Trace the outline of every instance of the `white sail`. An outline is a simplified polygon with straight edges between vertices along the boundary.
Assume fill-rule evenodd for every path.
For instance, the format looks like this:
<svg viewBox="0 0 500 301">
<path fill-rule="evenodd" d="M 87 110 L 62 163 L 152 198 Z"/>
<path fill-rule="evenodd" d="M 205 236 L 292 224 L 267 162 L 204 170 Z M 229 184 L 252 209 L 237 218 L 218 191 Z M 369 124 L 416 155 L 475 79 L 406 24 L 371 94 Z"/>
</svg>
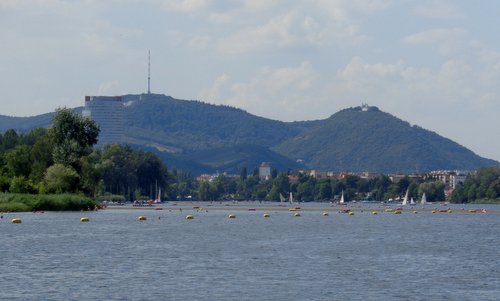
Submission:
<svg viewBox="0 0 500 301">
<path fill-rule="evenodd" d="M 280 202 L 282 202 L 282 204 L 285 200 L 285 198 L 280 192 L 279 198 L 280 196 Z"/>
<path fill-rule="evenodd" d="M 402 202 L 403 207 L 405 205 L 407 205 L 408 201 L 409 189 L 407 189 L 405 196 Z"/>
<path fill-rule="evenodd" d="M 161 203 L 161 188 L 159 188 L 157 196 L 155 200 L 154 199 L 154 203 Z"/>
<path fill-rule="evenodd" d="M 289 194 L 289 203 L 292 204 L 293 204 L 293 195 L 291 191 Z"/>
<path fill-rule="evenodd" d="M 410 200 L 410 205 L 415 205 L 416 204 L 412 196 Z"/>
<path fill-rule="evenodd" d="M 339 202 L 340 204 L 344 204 L 345 203 L 343 191 L 342 192 L 341 198 Z"/>
<path fill-rule="evenodd" d="M 421 204 L 424 205 L 427 203 L 426 195 L 425 192 L 424 192 L 421 199 Z"/>
</svg>

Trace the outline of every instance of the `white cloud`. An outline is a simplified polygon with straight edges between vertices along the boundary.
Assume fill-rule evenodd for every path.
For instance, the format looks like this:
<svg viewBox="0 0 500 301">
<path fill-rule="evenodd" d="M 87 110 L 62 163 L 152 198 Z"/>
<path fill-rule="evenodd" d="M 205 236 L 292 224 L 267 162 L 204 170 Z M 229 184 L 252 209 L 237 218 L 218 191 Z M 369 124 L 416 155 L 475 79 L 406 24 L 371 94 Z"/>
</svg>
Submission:
<svg viewBox="0 0 500 301">
<path fill-rule="evenodd" d="M 456 6 L 451 2 L 447 0 L 431 0 L 433 1 L 428 1 L 420 6 L 414 9 L 414 15 L 435 19 L 453 19 L 462 18 L 463 16 Z"/>
<path fill-rule="evenodd" d="M 464 39 L 465 37 L 465 30 L 461 28 L 443 28 L 441 29 L 434 29 L 421 32 L 413 34 L 403 38 L 402 40 L 405 44 L 410 45 L 429 45 L 433 47 L 437 47 L 439 51 L 442 55 L 448 55 L 462 51 L 466 47 L 468 42 Z"/>
<path fill-rule="evenodd" d="M 288 14 L 273 18 L 268 23 L 261 26 L 242 30 L 228 37 L 221 40 L 218 47 L 221 52 L 233 54 L 251 51 L 262 48 L 270 48 L 292 46 L 298 42 L 298 37 L 291 32 L 291 28 L 294 24 L 296 18 L 295 14 Z"/>
<path fill-rule="evenodd" d="M 161 0 L 162 8 L 168 11 L 185 12 L 192 12 L 200 10 L 206 8 L 210 2 L 209 0 L 163 0 L 162 2 Z"/>
<path fill-rule="evenodd" d="M 116 80 L 111 80 L 113 81 L 109 81 L 101 83 L 98 88 L 98 95 L 119 95 L 121 94 L 120 83 Z"/>
<path fill-rule="evenodd" d="M 243 108 L 254 114 L 282 120 L 293 118 L 303 119 L 307 117 L 303 115 L 303 110 L 307 107 L 312 107 L 317 105 L 309 101 L 313 96 L 314 92 L 312 88 L 315 86 L 314 82 L 318 79 L 318 75 L 309 62 L 304 62 L 296 67 L 275 68 L 269 67 L 263 67 L 247 82 L 234 82 L 225 74 L 217 77 L 212 86 L 201 93 L 200 97 L 215 103 L 222 103 L 233 106 Z"/>
</svg>

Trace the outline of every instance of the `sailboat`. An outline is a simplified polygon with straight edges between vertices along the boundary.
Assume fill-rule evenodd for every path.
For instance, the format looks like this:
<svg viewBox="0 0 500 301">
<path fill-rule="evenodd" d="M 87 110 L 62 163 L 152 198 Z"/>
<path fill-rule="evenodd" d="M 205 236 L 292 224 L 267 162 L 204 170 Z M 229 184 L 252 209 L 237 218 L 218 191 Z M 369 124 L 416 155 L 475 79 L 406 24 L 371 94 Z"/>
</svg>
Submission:
<svg viewBox="0 0 500 301">
<path fill-rule="evenodd" d="M 291 191 L 289 194 L 289 203 L 292 204 L 294 203 L 293 198 L 293 194 Z"/>
<path fill-rule="evenodd" d="M 286 200 L 284 196 L 280 193 L 279 198 L 280 196 L 280 203 L 286 202 L 284 201 Z"/>
<path fill-rule="evenodd" d="M 154 203 L 161 203 L 161 188 L 159 188 L 158 194 L 155 200 L 154 199 Z"/>
<path fill-rule="evenodd" d="M 427 203 L 426 195 L 425 192 L 424 192 L 421 199 L 421 204 L 424 205 Z"/>
<path fill-rule="evenodd" d="M 408 201 L 409 189 L 407 189 L 405 196 L 402 202 L 402 206 L 403 206 L 407 205 Z"/>
<path fill-rule="evenodd" d="M 345 204 L 344 194 L 342 190 L 341 200 L 340 198 L 339 204 Z"/>
<path fill-rule="evenodd" d="M 416 204 L 412 196 L 410 200 L 410 205 L 415 205 Z"/>
</svg>

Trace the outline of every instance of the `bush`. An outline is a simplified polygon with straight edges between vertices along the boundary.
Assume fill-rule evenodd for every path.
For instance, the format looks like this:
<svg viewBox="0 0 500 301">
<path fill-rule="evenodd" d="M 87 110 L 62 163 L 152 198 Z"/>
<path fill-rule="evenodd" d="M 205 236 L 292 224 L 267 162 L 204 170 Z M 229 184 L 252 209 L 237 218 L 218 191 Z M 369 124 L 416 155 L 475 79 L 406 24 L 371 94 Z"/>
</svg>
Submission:
<svg viewBox="0 0 500 301">
<path fill-rule="evenodd" d="M 39 210 L 47 211 L 76 211 L 92 209 L 98 204 L 93 200 L 84 196 L 70 194 L 50 195 L 13 194 L 5 193 L 0 195 L 0 211 L 41 211 Z"/>
</svg>

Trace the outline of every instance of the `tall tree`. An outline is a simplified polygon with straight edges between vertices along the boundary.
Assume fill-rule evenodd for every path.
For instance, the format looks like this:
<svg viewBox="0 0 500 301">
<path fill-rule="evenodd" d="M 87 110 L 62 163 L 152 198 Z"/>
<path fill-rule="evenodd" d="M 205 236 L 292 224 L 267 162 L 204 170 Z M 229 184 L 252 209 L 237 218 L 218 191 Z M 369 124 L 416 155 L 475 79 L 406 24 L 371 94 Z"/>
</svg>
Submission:
<svg viewBox="0 0 500 301">
<path fill-rule="evenodd" d="M 96 144 L 99 133 L 99 128 L 94 121 L 77 113 L 70 109 L 66 108 L 57 109 L 52 123 L 51 134 L 54 140 L 55 145 L 53 154 L 54 162 L 73 166 L 78 171 L 80 170 L 78 162 L 82 156 L 90 154 L 92 150 L 91 147 Z"/>
</svg>

